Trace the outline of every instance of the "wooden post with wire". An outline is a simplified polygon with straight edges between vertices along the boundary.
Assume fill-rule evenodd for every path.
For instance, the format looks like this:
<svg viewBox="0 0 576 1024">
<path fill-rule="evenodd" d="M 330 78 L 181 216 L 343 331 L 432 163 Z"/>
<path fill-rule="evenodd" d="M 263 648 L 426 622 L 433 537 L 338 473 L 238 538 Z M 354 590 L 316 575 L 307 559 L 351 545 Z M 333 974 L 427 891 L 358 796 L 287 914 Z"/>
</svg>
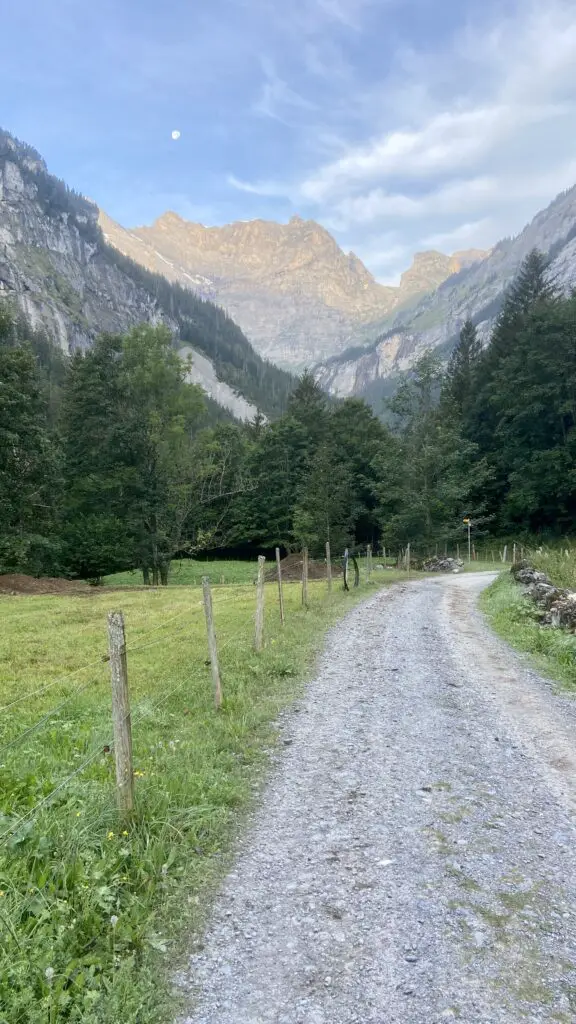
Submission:
<svg viewBox="0 0 576 1024">
<path fill-rule="evenodd" d="M 108 615 L 108 632 L 112 695 L 112 713 L 118 808 L 122 817 L 127 818 L 132 814 L 134 807 L 134 785 L 132 749 L 131 717 L 128 684 L 125 633 L 123 613 L 111 611 Z"/>
<path fill-rule="evenodd" d="M 265 556 L 259 555 L 258 560 L 257 597 L 255 623 L 255 631 L 254 646 L 256 651 L 261 651 L 263 647 L 264 621 L 264 576 Z"/>
<path fill-rule="evenodd" d="M 304 547 L 302 553 L 302 604 L 305 609 L 308 609 L 308 551 L 307 547 Z"/>
<path fill-rule="evenodd" d="M 332 588 L 332 579 L 331 558 L 331 554 L 330 543 L 328 540 L 326 543 L 326 549 L 327 585 L 327 590 L 330 595 Z"/>
<path fill-rule="evenodd" d="M 515 541 L 513 544 L 513 551 L 512 564 L 514 565 L 516 564 L 517 546 Z"/>
<path fill-rule="evenodd" d="M 213 615 L 212 598 L 209 577 L 203 575 L 202 582 L 203 596 L 209 652 L 214 690 L 214 695 L 215 705 L 218 710 L 222 704 L 222 692 L 218 658 L 217 646 Z"/>
<path fill-rule="evenodd" d="M 285 622 L 284 604 L 283 597 L 282 580 L 280 548 L 276 547 L 275 551 L 277 571 L 277 577 L 279 596 L 279 605 L 281 625 L 284 626 Z"/>
<path fill-rule="evenodd" d="M 367 546 L 367 580 L 370 581 L 372 569 L 372 547 L 369 543 Z"/>
<path fill-rule="evenodd" d="M 410 541 L 407 545 L 405 558 L 406 570 L 409 576 L 410 572 L 411 550 Z"/>
</svg>

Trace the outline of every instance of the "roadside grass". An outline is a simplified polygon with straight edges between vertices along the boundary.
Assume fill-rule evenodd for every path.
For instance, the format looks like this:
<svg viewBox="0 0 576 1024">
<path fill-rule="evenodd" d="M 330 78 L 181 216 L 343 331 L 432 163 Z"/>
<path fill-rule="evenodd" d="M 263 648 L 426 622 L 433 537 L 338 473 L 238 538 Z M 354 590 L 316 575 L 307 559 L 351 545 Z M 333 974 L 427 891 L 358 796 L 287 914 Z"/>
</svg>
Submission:
<svg viewBox="0 0 576 1024">
<path fill-rule="evenodd" d="M 298 694 L 328 627 L 356 603 L 405 575 L 387 571 L 347 595 L 336 583 L 329 599 L 324 583 L 309 583 L 310 609 L 303 612 L 299 584 L 285 586 L 286 627 L 279 626 L 275 584 L 266 586 L 266 646 L 259 655 L 252 650 L 255 589 L 252 585 L 212 589 L 224 693 L 223 711 L 214 712 L 200 591 L 182 587 L 116 593 L 100 590 L 83 597 L 0 597 L 3 627 L 0 639 L 0 942 L 0 1024 L 120 1024 L 169 1024 L 177 1013 L 177 1001 L 171 983 L 176 967 L 203 926 L 212 891 L 226 868 L 239 823 L 252 801 L 276 735 L 274 723 L 279 711 Z M 126 619 L 137 808 L 132 822 L 120 822 L 115 809 L 113 755 L 106 749 L 111 739 L 110 688 L 106 652 L 106 613 L 121 607 Z"/>
<path fill-rule="evenodd" d="M 532 565 L 539 570 L 546 573 L 557 586 L 576 591 L 576 550 L 566 545 L 561 548 L 543 547 L 529 553 L 529 560 Z"/>
<path fill-rule="evenodd" d="M 563 688 L 576 691 L 576 637 L 564 630 L 549 628 L 540 624 L 535 607 L 529 599 L 524 596 L 509 572 L 504 572 L 480 596 L 480 606 L 492 628 L 515 648 L 531 656 L 536 668 L 542 673 L 562 684 Z M 557 581 L 550 571 L 551 577 Z"/>
</svg>

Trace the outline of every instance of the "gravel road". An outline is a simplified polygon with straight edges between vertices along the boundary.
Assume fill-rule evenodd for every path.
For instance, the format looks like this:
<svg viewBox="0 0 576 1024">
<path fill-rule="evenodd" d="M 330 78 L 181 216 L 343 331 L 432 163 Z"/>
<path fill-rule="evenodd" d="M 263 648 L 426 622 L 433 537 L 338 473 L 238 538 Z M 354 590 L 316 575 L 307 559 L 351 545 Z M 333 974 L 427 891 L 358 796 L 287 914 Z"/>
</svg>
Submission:
<svg viewBox="0 0 576 1024">
<path fill-rule="evenodd" d="M 284 745 L 218 900 L 203 948 L 193 956 L 183 984 L 191 1000 L 187 1024 L 426 1024 L 454 1019 L 471 1024 L 576 1021 L 576 703 L 562 696 L 489 632 L 476 608 L 476 597 L 492 576 L 464 575 L 408 583 L 383 591 L 351 612 L 328 636 L 328 650 L 305 696 L 281 722 Z"/>
</svg>

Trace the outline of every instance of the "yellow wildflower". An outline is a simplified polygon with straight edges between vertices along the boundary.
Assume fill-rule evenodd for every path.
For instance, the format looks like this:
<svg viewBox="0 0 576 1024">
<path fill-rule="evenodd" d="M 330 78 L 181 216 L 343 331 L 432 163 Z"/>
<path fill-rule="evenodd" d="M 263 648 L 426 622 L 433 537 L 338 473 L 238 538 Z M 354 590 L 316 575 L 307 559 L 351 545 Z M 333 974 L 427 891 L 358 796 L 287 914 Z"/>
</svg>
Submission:
<svg viewBox="0 0 576 1024">
<path fill-rule="evenodd" d="M 107 838 L 110 840 L 114 838 L 115 834 L 113 831 L 109 831 L 107 835 Z"/>
</svg>

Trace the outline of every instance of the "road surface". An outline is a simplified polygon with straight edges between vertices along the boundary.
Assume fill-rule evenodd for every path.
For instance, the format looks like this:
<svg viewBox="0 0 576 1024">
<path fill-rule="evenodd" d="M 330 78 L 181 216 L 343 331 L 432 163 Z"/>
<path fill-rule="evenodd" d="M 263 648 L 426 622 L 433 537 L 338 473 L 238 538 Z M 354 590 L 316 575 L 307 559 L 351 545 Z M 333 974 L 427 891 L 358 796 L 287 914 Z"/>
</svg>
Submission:
<svg viewBox="0 0 576 1024">
<path fill-rule="evenodd" d="M 181 981 L 190 997 L 187 1024 L 430 1024 L 451 1020 L 479 1024 L 576 1020 L 576 702 L 559 695 L 489 631 L 476 608 L 476 597 L 492 576 L 460 575 L 403 584 L 382 592 L 354 610 L 332 630 L 317 675 L 297 707 L 282 719 L 283 749 L 218 900 L 203 949 L 192 956 L 189 973 Z"/>
</svg>

